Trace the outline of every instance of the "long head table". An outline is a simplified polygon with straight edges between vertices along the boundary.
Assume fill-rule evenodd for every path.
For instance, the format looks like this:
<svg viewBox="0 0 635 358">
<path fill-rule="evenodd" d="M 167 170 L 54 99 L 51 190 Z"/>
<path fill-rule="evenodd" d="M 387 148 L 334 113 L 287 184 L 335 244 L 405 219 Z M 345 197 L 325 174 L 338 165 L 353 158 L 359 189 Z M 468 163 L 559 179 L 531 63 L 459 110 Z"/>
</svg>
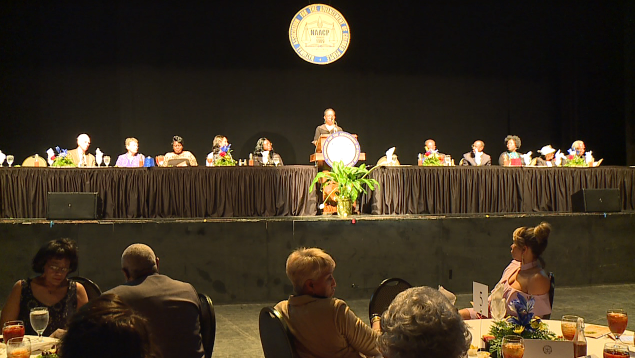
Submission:
<svg viewBox="0 0 635 358">
<path fill-rule="evenodd" d="M 43 218 L 47 215 L 47 192 L 97 192 L 102 204 L 100 211 L 102 218 L 157 218 L 180 217 L 242 217 L 265 216 L 308 216 L 317 214 L 317 191 L 309 192 L 309 187 L 318 170 L 313 166 L 285 166 L 281 167 L 235 167 L 143 168 L 6 168 L 0 168 L 0 218 Z"/>
<path fill-rule="evenodd" d="M 572 168 L 505 167 L 498 166 L 482 167 L 430 167 L 401 166 L 377 168 L 369 176 L 379 181 L 380 190 L 362 196 L 362 208 L 365 213 L 382 215 L 476 213 L 570 212 L 572 208 L 571 203 L 571 195 L 582 189 L 600 189 L 615 188 L 620 190 L 622 210 L 635 210 L 635 168 L 624 167 Z"/>
</svg>

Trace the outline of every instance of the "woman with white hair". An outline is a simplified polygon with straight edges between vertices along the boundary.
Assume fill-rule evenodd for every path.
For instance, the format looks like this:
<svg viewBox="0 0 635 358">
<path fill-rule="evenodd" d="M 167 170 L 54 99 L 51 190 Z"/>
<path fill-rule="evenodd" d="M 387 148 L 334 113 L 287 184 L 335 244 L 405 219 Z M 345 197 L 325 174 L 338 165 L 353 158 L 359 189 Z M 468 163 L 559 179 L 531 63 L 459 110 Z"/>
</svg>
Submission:
<svg viewBox="0 0 635 358">
<path fill-rule="evenodd" d="M 286 273 L 294 288 L 294 295 L 274 306 L 281 314 L 289 327 L 292 334 L 297 355 L 301 358 L 360 358 L 360 356 L 380 356 L 377 344 L 379 324 L 376 320 L 372 329 L 351 311 L 347 304 L 342 300 L 334 298 L 336 283 L 333 273 L 335 266 L 335 262 L 331 256 L 319 248 L 299 248 L 289 255 L 286 265 Z"/>
<path fill-rule="evenodd" d="M 385 358 L 413 358 L 417 357 L 436 358 L 460 358 L 466 356 L 472 339 L 471 335 L 465 323 L 455 308 L 442 293 L 429 287 L 413 287 L 398 294 L 389 307 L 383 314 L 381 320 L 381 335 L 379 339 L 380 350 Z"/>
<path fill-rule="evenodd" d="M 555 167 L 557 166 L 556 162 L 555 155 L 556 150 L 550 145 L 545 145 L 538 151 L 541 155 L 541 157 L 536 158 L 535 166 L 542 167 Z"/>
</svg>

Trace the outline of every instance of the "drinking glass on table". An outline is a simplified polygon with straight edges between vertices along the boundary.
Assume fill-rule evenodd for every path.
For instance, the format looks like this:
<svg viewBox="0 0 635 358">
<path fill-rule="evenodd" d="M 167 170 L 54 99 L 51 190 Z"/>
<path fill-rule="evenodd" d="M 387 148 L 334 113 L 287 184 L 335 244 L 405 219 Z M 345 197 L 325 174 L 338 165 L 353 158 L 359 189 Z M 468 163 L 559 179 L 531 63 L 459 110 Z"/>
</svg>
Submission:
<svg viewBox="0 0 635 358">
<path fill-rule="evenodd" d="M 524 340 L 521 336 L 513 335 L 503 337 L 501 348 L 503 358 L 522 358 L 524 354 Z"/>
<path fill-rule="evenodd" d="M 108 167 L 110 163 L 111 159 L 110 156 L 104 156 L 104 164 Z"/>
<path fill-rule="evenodd" d="M 623 334 L 627 327 L 628 319 L 627 312 L 623 309 L 608 309 L 607 312 L 607 317 L 608 325 L 610 330 L 614 335 L 617 340 L 619 340 L 619 337 Z"/>
<path fill-rule="evenodd" d="M 9 167 L 11 167 L 14 161 L 14 156 L 12 155 L 7 155 L 6 159 L 8 164 L 9 164 Z"/>
<path fill-rule="evenodd" d="M 11 320 L 13 321 L 8 321 L 4 323 L 2 331 L 3 338 L 6 343 L 10 338 L 22 337 L 25 335 L 25 331 L 24 322 L 20 320 Z"/>
<path fill-rule="evenodd" d="M 274 157 L 273 160 L 274 165 L 277 167 L 279 165 L 280 161 L 279 157 Z"/>
<path fill-rule="evenodd" d="M 49 321 L 49 312 L 47 307 L 36 307 L 31 309 L 30 314 L 30 320 L 32 327 L 38 334 L 38 341 L 42 342 L 42 335 L 44 331 L 48 325 Z"/>
<path fill-rule="evenodd" d="M 103 157 L 102 159 L 102 155 L 96 155 L 96 161 L 98 168 L 101 165 L 102 161 Z"/>
<path fill-rule="evenodd" d="M 31 354 L 31 343 L 29 338 L 25 337 L 16 337 L 10 339 L 6 342 L 7 354 L 7 358 L 29 358 Z"/>
<path fill-rule="evenodd" d="M 574 315 L 563 315 L 561 322 L 561 329 L 564 339 L 569 341 L 573 340 L 575 335 L 578 316 Z"/>
<path fill-rule="evenodd" d="M 629 358 L 629 348 L 625 344 L 614 342 L 605 343 L 603 351 L 603 358 Z"/>
</svg>

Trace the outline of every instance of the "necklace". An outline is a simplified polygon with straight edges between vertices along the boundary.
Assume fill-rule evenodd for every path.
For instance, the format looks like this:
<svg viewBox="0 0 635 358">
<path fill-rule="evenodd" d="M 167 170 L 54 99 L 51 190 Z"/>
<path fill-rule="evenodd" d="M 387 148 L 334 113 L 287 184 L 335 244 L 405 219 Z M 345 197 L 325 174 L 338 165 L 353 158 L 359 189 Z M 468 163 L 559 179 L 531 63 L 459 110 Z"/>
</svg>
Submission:
<svg viewBox="0 0 635 358">
<path fill-rule="evenodd" d="M 521 271 L 528 270 L 533 268 L 536 267 L 541 267 L 541 266 L 538 260 L 536 260 L 534 261 L 529 263 L 521 264 L 520 272 Z"/>
</svg>

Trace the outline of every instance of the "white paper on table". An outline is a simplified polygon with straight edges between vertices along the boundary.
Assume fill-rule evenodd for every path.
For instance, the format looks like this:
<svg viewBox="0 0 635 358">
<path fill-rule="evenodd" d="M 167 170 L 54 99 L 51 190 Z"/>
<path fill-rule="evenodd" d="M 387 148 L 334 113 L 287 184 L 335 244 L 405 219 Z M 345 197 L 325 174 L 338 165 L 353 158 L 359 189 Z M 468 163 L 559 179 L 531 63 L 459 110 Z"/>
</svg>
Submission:
<svg viewBox="0 0 635 358">
<path fill-rule="evenodd" d="M 634 336 L 630 335 L 629 336 L 623 335 L 621 335 L 619 339 L 621 342 L 632 345 L 634 344 Z"/>
<path fill-rule="evenodd" d="M 473 282 L 473 302 L 474 310 L 487 318 L 489 316 L 488 305 L 488 286 L 477 282 Z"/>
</svg>

